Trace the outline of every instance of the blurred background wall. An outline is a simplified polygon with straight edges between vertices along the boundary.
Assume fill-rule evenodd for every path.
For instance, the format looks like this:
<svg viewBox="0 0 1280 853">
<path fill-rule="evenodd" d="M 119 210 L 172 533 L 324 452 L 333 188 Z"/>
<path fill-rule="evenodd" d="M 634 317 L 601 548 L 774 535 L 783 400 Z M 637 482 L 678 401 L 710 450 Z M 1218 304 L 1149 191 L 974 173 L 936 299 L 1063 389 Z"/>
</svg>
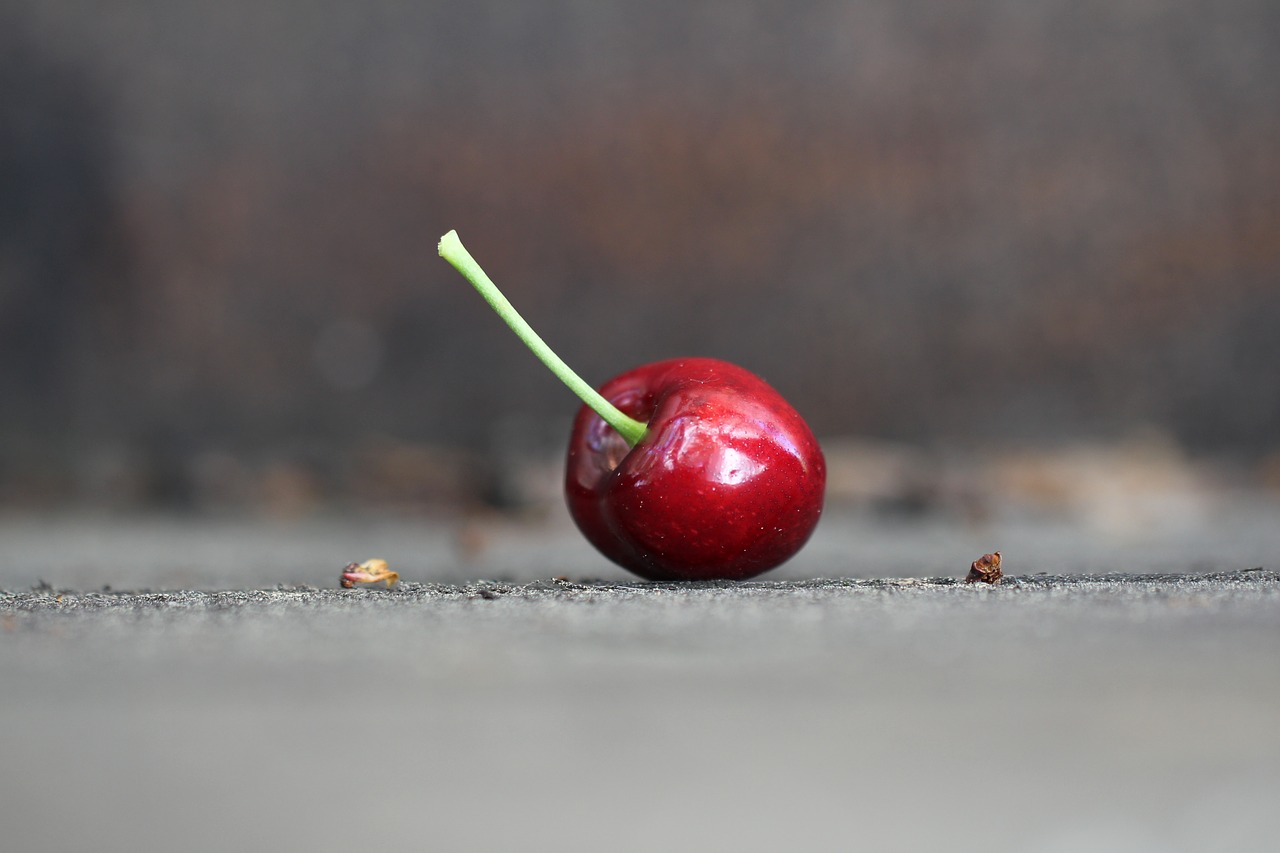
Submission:
<svg viewBox="0 0 1280 853">
<path fill-rule="evenodd" d="M 0 504 L 31 506 L 71 501 L 143 504 L 234 503 L 253 489 L 363 499 L 448 495 L 470 483 L 482 499 L 503 459 L 558 447 L 576 405 L 436 253 L 436 238 L 452 227 L 543 336 L 593 383 L 648 359 L 695 353 L 734 360 L 767 377 L 807 416 L 818 433 L 964 450 L 1114 441 L 1143 428 L 1195 454 L 1273 464 L 1280 449 L 1280 6 L 1270 0 L 883 2 L 313 2 L 266 0 L 195 3 L 10 0 L 0 4 Z"/>
</svg>

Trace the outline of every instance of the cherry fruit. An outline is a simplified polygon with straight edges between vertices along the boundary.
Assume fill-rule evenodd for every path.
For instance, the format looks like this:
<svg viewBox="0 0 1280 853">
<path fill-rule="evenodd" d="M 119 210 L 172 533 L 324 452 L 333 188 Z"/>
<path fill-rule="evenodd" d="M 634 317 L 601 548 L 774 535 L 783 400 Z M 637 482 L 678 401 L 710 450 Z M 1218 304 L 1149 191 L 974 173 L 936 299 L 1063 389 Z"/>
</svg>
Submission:
<svg viewBox="0 0 1280 853">
<path fill-rule="evenodd" d="M 795 554 L 809 538 L 821 515 L 825 486 L 825 463 L 819 444 L 800 415 L 761 378 L 740 367 L 710 358 L 674 359 L 641 366 L 612 379 L 596 391 L 571 371 L 516 313 L 451 231 L 440 240 L 439 253 L 464 275 L 534 353 L 585 402 L 574 422 L 568 449 L 566 496 L 571 516 L 587 539 L 605 556 L 643 578 L 666 581 L 744 579 L 774 568 Z"/>
<path fill-rule="evenodd" d="M 588 540 L 607 557 L 641 576 L 653 580 L 743 579 L 767 571 L 794 555 L 809 537 L 821 514 L 826 469 L 819 445 L 801 417 L 772 387 L 741 367 L 705 357 L 664 361 L 636 368 L 605 383 L 600 393 L 623 412 L 648 424 L 645 434 L 633 448 L 587 405 L 577 413 L 569 443 L 565 490 L 571 514 Z"/>
</svg>

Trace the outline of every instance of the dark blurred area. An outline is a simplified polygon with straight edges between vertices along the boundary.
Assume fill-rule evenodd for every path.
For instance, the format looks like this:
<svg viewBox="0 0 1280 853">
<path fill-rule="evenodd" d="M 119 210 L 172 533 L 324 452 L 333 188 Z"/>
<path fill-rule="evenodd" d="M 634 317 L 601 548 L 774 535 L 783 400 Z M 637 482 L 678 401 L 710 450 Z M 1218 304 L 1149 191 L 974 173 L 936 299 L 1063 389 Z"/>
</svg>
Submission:
<svg viewBox="0 0 1280 853">
<path fill-rule="evenodd" d="M 546 340 L 593 383 L 646 360 L 684 354 L 723 357 L 757 371 L 789 397 L 821 436 L 931 452 L 975 453 L 1111 443 L 1152 435 L 1179 458 L 1223 459 L 1264 482 L 1280 483 L 1280 6 L 1272 2 L 765 2 L 242 2 L 183 4 L 11 0 L 0 8 L 0 505 L 25 508 L 72 503 L 180 507 L 263 505 L 294 511 L 329 502 L 430 504 L 520 502 L 519 461 L 554 455 L 577 405 L 436 254 L 436 239 L 452 227 Z"/>
</svg>

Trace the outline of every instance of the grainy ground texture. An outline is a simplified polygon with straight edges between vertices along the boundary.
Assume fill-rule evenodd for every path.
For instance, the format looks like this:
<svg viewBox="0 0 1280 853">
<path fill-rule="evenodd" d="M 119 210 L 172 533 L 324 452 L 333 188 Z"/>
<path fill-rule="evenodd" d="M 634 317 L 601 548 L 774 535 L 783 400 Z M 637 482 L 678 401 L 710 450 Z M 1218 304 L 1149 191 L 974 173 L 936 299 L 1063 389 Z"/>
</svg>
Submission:
<svg viewBox="0 0 1280 853">
<path fill-rule="evenodd" d="M 597 559 L 563 523 L 448 525 L 341 518 L 292 524 L 95 518 L 7 519 L 0 526 L 0 703 L 0 849 L 16 851 L 392 850 L 673 851 L 835 850 L 1130 851 L 1276 850 L 1280 845 L 1280 549 L 1273 506 L 1251 513 L 1239 507 L 1203 526 L 1157 529 L 1130 536 L 1028 521 L 996 528 L 829 517 L 809 550 L 783 570 L 752 583 L 674 585 L 637 583 Z M 337 589 L 342 564 L 385 556 L 405 580 L 392 589 Z M 959 583 L 972 559 L 1001 547 L 1007 579 L 998 587 Z"/>
</svg>

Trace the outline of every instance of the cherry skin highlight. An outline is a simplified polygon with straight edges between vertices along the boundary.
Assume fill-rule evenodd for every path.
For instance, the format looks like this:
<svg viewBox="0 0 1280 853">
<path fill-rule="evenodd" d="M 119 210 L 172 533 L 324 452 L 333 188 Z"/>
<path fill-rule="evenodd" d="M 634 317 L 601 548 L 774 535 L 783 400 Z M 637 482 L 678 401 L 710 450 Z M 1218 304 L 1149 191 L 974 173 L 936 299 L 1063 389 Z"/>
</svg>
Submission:
<svg viewBox="0 0 1280 853">
<path fill-rule="evenodd" d="M 743 368 L 710 358 L 683 358 L 644 365 L 617 376 L 599 389 L 601 395 L 625 414 L 648 425 L 643 437 L 632 447 L 592 409 L 584 405 L 575 419 L 568 448 L 566 496 L 570 512 L 582 533 L 606 557 L 643 578 L 656 581 L 735 580 L 751 577 L 776 567 L 796 553 L 809 538 L 821 515 L 826 479 L 825 463 L 820 447 L 804 420 L 770 385 Z"/>
</svg>

